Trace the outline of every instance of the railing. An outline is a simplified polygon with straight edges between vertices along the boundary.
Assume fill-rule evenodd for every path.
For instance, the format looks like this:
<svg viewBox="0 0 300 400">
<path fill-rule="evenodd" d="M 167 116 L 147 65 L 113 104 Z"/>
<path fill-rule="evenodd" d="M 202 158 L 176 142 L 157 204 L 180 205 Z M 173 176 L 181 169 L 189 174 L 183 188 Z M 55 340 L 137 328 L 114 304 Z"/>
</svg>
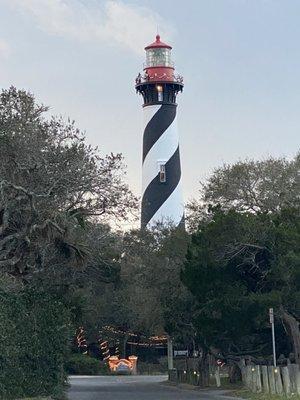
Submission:
<svg viewBox="0 0 300 400">
<path fill-rule="evenodd" d="M 135 80 L 136 85 L 143 83 L 152 82 L 150 81 L 154 79 L 159 80 L 165 80 L 166 76 L 162 75 L 161 77 L 157 76 L 152 76 L 146 73 L 144 75 L 138 74 L 138 75 Z M 183 77 L 180 75 L 178 75 L 172 74 L 173 82 L 183 84 Z"/>
</svg>

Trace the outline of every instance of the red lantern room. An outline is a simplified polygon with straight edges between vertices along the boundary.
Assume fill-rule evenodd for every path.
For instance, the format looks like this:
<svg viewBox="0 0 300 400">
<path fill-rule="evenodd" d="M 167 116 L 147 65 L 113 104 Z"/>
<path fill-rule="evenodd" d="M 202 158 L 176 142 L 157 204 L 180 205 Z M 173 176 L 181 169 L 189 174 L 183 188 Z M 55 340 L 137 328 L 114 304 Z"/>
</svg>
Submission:
<svg viewBox="0 0 300 400">
<path fill-rule="evenodd" d="M 180 75 L 175 75 L 175 68 L 171 56 L 172 47 L 160 40 L 160 35 L 157 35 L 155 42 L 145 47 L 146 55 L 146 61 L 144 64 L 144 74 L 142 75 L 139 73 L 136 79 L 136 91 L 143 95 L 144 101 L 144 105 L 163 103 L 176 104 L 176 95 L 183 90 L 183 79 Z"/>
<path fill-rule="evenodd" d="M 149 81 L 174 81 L 174 64 L 171 58 L 171 46 L 162 42 L 157 34 L 155 42 L 145 47 L 146 53 L 146 61 L 144 65 L 144 69 L 145 73 L 149 76 Z"/>
</svg>

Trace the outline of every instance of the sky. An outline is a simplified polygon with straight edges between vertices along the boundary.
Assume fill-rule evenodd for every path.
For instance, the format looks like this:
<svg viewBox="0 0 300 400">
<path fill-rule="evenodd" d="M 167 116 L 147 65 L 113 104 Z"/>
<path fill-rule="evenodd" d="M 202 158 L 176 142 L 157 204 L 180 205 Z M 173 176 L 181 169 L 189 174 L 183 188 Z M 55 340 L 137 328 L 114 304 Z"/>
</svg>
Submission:
<svg viewBox="0 0 300 400">
<path fill-rule="evenodd" d="M 172 45 L 177 72 L 183 75 L 185 84 L 184 92 L 178 96 L 178 117 L 185 202 L 197 197 L 200 185 L 220 165 L 246 159 L 264 159 L 268 157 L 293 157 L 300 146 L 300 1 L 296 0 L 131 0 L 0 0 L 0 88 L 7 88 L 11 85 L 34 92 L 38 102 L 51 106 L 51 113 L 75 120 L 79 128 L 86 132 L 88 142 L 100 148 L 102 154 L 122 152 L 127 166 L 127 181 L 137 196 L 141 193 L 142 99 L 134 91 L 134 79 L 142 69 L 145 45 L 153 42 L 158 29 L 162 40 Z"/>
</svg>

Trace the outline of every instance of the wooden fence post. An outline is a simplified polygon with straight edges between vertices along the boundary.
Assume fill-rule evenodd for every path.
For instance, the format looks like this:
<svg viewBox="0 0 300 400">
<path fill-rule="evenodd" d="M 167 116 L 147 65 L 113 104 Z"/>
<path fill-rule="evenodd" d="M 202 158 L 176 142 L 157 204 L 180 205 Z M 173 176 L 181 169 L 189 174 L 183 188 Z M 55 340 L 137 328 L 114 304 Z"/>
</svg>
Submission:
<svg viewBox="0 0 300 400">
<path fill-rule="evenodd" d="M 280 367 L 276 367 L 274 370 L 275 381 L 275 385 L 276 393 L 280 395 L 283 393 L 283 388 L 281 375 L 281 371 Z"/>
<path fill-rule="evenodd" d="M 290 380 L 289 371 L 288 367 L 282 367 L 282 374 L 284 390 L 286 395 L 289 396 L 290 396 L 291 392 L 291 387 Z"/>
<path fill-rule="evenodd" d="M 251 389 L 252 373 L 251 368 L 252 367 L 248 365 L 248 366 L 245 367 L 245 383 L 247 388 L 250 389 Z"/>
<path fill-rule="evenodd" d="M 196 371 L 195 380 L 195 386 L 198 386 L 199 384 L 199 375 L 198 371 Z"/>
<path fill-rule="evenodd" d="M 243 384 L 250 390 L 255 393 L 259 393 L 261 392 L 281 395 L 286 394 L 287 397 L 296 394 L 300 395 L 300 367 L 296 364 L 289 364 L 285 367 L 262 366 L 256 365 L 257 366 L 249 365 L 242 368 Z M 216 380 L 218 386 L 217 375 L 217 370 L 216 373 Z"/>
<path fill-rule="evenodd" d="M 181 382 L 186 383 L 188 382 L 188 377 L 189 371 L 188 370 L 184 370 L 183 373 L 183 381 Z"/>
<path fill-rule="evenodd" d="M 192 371 L 194 370 L 190 371 L 190 382 L 188 382 L 192 385 L 194 385 L 195 377 L 194 371 Z"/>
<path fill-rule="evenodd" d="M 267 366 L 262 366 L 261 368 L 262 372 L 262 376 L 263 392 L 265 393 L 269 393 L 270 391 L 269 387 L 268 370 Z"/>
<path fill-rule="evenodd" d="M 177 382 L 178 384 L 181 383 L 182 375 L 182 371 L 181 370 L 177 370 Z"/>
<path fill-rule="evenodd" d="M 295 374 L 294 365 L 290 363 L 288 363 L 287 366 L 289 372 L 291 388 L 291 393 L 297 393 L 296 382 L 295 378 Z"/>
<path fill-rule="evenodd" d="M 270 393 L 272 394 L 276 394 L 275 384 L 274 367 L 272 366 L 268 366 L 268 373 L 269 381 Z"/>
<path fill-rule="evenodd" d="M 179 372 L 179 376 L 178 383 L 185 383 L 186 381 L 186 376 L 187 372 L 184 370 L 185 371 L 180 370 Z"/>
<path fill-rule="evenodd" d="M 290 385 L 291 393 L 292 395 L 296 394 L 300 395 L 300 381 L 298 384 L 297 379 L 298 381 L 297 376 L 299 373 L 299 365 L 297 364 L 288 364 L 287 366 L 289 374 L 290 381 Z"/>
<path fill-rule="evenodd" d="M 242 381 L 245 385 L 245 380 L 246 366 L 245 359 L 241 359 L 237 364 L 241 371 Z"/>
<path fill-rule="evenodd" d="M 300 395 L 300 374 L 299 365 L 297 365 L 297 367 L 295 369 L 295 384 L 298 395 Z"/>
<path fill-rule="evenodd" d="M 257 393 L 261 393 L 262 391 L 261 373 L 261 370 L 260 365 L 256 365 L 255 367 L 256 381 L 256 391 Z"/>
<path fill-rule="evenodd" d="M 246 366 L 244 367 L 243 368 L 243 373 L 242 375 L 243 383 L 245 386 L 246 388 L 247 386 L 247 366 Z"/>
<path fill-rule="evenodd" d="M 175 369 L 170 370 L 168 372 L 169 376 L 169 380 L 172 382 L 174 382 L 178 383 L 178 371 Z"/>
<path fill-rule="evenodd" d="M 251 369 L 251 389 L 255 394 L 257 391 L 257 375 L 256 366 L 252 366 Z"/>
<path fill-rule="evenodd" d="M 193 385 L 194 379 L 194 371 L 190 370 L 188 375 L 188 383 L 192 385 Z"/>
<path fill-rule="evenodd" d="M 215 374 L 216 386 L 219 388 L 221 385 L 220 372 L 220 368 L 218 365 L 215 370 Z"/>
</svg>

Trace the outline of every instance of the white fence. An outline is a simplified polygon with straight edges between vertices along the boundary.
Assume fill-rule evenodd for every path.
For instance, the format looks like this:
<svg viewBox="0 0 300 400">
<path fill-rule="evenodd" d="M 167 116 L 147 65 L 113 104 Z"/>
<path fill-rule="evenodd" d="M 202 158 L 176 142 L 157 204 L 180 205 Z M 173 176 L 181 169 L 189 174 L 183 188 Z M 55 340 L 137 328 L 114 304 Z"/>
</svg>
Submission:
<svg viewBox="0 0 300 400">
<path fill-rule="evenodd" d="M 278 367 L 259 365 L 250 365 L 242 367 L 242 376 L 244 385 L 250 390 L 255 393 L 265 392 L 266 393 L 291 396 L 295 394 L 300 395 L 300 372 L 299 365 L 295 364 L 291 364 L 284 367 Z"/>
</svg>

